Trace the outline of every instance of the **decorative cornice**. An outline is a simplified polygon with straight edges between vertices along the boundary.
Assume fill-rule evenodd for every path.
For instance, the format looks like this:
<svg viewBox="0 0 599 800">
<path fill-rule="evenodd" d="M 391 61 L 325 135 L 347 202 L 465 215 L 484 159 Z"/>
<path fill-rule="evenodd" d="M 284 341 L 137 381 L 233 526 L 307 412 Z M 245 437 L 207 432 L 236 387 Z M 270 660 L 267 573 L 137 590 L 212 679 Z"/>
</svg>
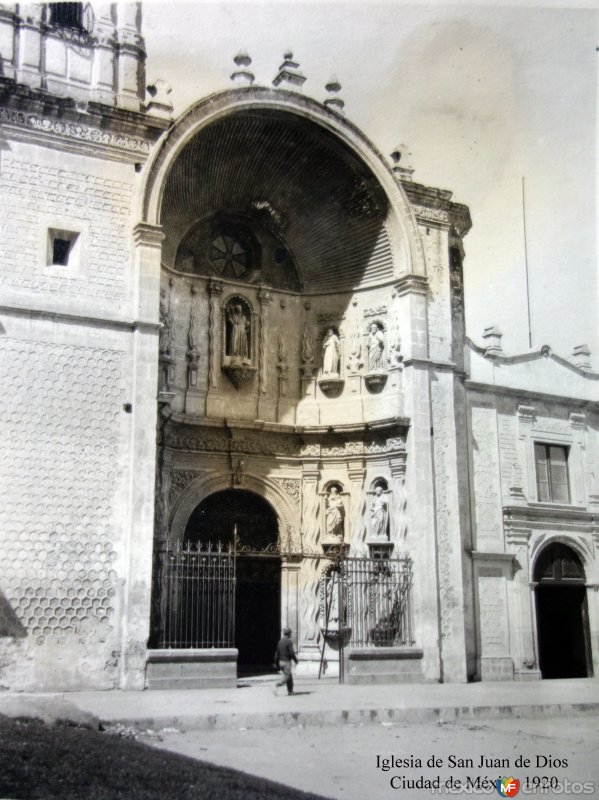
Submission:
<svg viewBox="0 0 599 800">
<path fill-rule="evenodd" d="M 135 244 L 147 245 L 149 246 L 160 247 L 165 237 L 165 235 L 161 226 L 157 226 L 142 222 L 136 225 L 133 231 L 133 235 Z"/>
<path fill-rule="evenodd" d="M 476 551 L 472 551 L 471 554 L 473 561 L 478 562 L 482 561 L 512 563 L 514 559 L 514 554 L 510 553 Z"/>
<path fill-rule="evenodd" d="M 599 401 L 589 400 L 583 398 L 564 395 L 558 395 L 545 392 L 536 392 L 519 388 L 479 382 L 466 379 L 465 386 L 468 392 L 475 393 L 507 396 L 519 400 L 521 399 L 532 400 L 536 402 L 545 402 L 565 404 L 582 409 L 587 409 L 597 412 L 599 411 Z"/>
<path fill-rule="evenodd" d="M 58 96 L 40 89 L 33 89 L 10 78 L 0 78 L 0 122 L 13 130 L 15 136 L 34 137 L 37 144 L 41 140 L 62 142 L 64 146 L 87 147 L 92 146 L 105 152 L 125 155 L 130 159 L 144 160 L 150 153 L 152 144 L 169 126 L 169 122 L 141 112 L 128 110 L 94 101 L 90 101 L 83 105 L 75 102 L 74 98 Z"/>
<path fill-rule="evenodd" d="M 150 145 L 147 141 L 134 137 L 102 130 L 87 125 L 50 118 L 35 114 L 11 109 L 0 106 L 0 122 L 30 131 L 91 144 L 95 146 L 99 146 L 147 156 L 150 152 Z"/>
<path fill-rule="evenodd" d="M 565 523 L 574 526 L 594 527 L 599 526 L 599 516 L 595 513 L 579 507 L 546 503 L 528 504 L 526 506 L 518 505 L 503 506 L 503 513 L 505 526 L 526 523 L 533 525 L 538 522 L 547 527 L 559 526 Z"/>
<path fill-rule="evenodd" d="M 401 296 L 410 293 L 426 294 L 428 290 L 428 279 L 426 276 L 413 274 L 409 274 L 402 277 L 395 283 L 394 287 L 398 295 Z"/>
</svg>

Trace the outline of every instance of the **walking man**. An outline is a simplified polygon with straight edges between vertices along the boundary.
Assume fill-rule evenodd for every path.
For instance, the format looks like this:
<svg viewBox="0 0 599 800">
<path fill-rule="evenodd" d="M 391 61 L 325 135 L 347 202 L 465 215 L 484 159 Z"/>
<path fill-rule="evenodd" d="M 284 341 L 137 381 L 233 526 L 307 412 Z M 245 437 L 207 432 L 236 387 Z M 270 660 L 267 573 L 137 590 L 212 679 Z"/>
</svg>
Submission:
<svg viewBox="0 0 599 800">
<path fill-rule="evenodd" d="M 292 660 L 297 664 L 297 659 L 291 638 L 292 632 L 290 628 L 285 628 L 283 632 L 283 636 L 278 643 L 275 651 L 274 660 L 274 667 L 282 671 L 282 675 L 281 680 L 277 682 L 273 688 L 274 695 L 278 695 L 277 688 L 287 683 L 288 695 L 292 695 L 294 686 L 292 670 Z"/>
</svg>

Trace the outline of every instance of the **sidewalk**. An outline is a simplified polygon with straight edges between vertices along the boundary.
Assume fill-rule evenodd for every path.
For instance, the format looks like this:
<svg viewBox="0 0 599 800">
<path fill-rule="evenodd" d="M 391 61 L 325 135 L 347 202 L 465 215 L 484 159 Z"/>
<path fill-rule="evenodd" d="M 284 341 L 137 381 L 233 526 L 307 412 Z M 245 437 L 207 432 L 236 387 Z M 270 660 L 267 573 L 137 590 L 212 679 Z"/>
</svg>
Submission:
<svg viewBox="0 0 599 800">
<path fill-rule="evenodd" d="M 172 728 L 180 730 L 215 730 L 280 727 L 449 721 L 459 719 L 521 717 L 536 718 L 562 715 L 595 714 L 599 713 L 599 679 L 578 679 L 529 682 L 495 682 L 464 684 L 417 684 L 358 686 L 340 685 L 332 679 L 319 680 L 298 678 L 295 695 L 274 697 L 272 692 L 273 680 L 241 681 L 237 689 L 76 692 L 50 694 L 0 693 L 0 714 L 11 716 L 35 716 L 50 721 L 65 719 L 95 727 L 100 723 L 105 727 L 121 725 L 142 730 Z"/>
</svg>

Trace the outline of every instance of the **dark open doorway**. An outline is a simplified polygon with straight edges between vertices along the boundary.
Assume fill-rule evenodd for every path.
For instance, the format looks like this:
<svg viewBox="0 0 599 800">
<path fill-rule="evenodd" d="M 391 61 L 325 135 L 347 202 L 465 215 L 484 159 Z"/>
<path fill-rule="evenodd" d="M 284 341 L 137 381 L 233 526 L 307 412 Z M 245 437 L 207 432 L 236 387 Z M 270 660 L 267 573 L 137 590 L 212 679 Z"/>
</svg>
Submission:
<svg viewBox="0 0 599 800">
<path fill-rule="evenodd" d="M 572 549 L 560 543 L 553 543 L 545 548 L 538 558 L 534 571 L 537 624 L 537 634 L 540 669 L 543 679 L 560 678 L 592 677 L 592 667 L 584 569 L 579 557 Z"/>
<path fill-rule="evenodd" d="M 256 673 L 270 669 L 276 643 L 280 635 L 281 577 L 281 558 L 267 551 L 277 543 L 278 527 L 276 515 L 269 503 L 255 493 L 239 489 L 231 489 L 211 494 L 195 509 L 186 527 L 185 539 L 194 542 L 232 544 L 236 532 L 238 539 L 236 566 L 235 615 L 235 645 L 239 651 L 238 665 L 240 674 Z"/>
</svg>

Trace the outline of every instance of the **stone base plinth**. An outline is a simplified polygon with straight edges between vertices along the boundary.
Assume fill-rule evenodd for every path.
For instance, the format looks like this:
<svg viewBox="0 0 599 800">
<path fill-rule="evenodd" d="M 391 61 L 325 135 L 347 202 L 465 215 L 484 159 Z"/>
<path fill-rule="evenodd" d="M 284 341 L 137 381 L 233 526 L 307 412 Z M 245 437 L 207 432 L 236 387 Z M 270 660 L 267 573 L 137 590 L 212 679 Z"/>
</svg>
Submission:
<svg viewBox="0 0 599 800">
<path fill-rule="evenodd" d="M 377 648 L 351 648 L 345 652 L 345 681 L 349 684 L 377 684 L 408 683 L 425 682 L 422 667 L 423 651 L 419 648 L 376 647 Z"/>
<path fill-rule="evenodd" d="M 480 677 L 482 681 L 505 681 L 514 679 L 514 667 L 512 658 L 508 657 L 481 657 L 479 663 L 480 663 L 479 670 Z"/>
<path fill-rule="evenodd" d="M 513 681 L 537 681 L 543 679 L 540 670 L 536 669 L 527 669 L 525 670 L 514 670 Z"/>
<path fill-rule="evenodd" d="M 146 666 L 146 684 L 148 689 L 187 689 L 228 688 L 236 686 L 238 649 L 234 648 L 224 648 L 222 649 L 165 649 L 148 651 Z"/>
</svg>

